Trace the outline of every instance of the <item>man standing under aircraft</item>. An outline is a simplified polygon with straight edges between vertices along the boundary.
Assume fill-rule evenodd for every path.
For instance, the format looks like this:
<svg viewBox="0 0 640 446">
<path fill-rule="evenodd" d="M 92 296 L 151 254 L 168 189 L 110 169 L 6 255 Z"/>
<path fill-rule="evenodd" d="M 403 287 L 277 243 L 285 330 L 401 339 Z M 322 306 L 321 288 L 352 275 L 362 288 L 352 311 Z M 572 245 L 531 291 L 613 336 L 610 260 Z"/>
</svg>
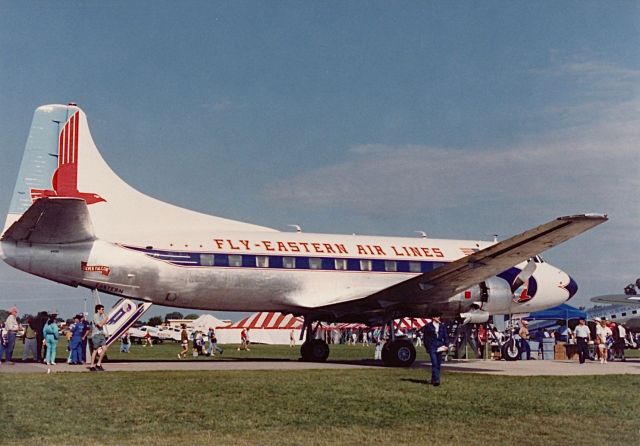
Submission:
<svg viewBox="0 0 640 446">
<path fill-rule="evenodd" d="M 108 316 L 105 314 L 103 305 L 99 304 L 95 306 L 95 311 L 92 328 L 92 340 L 94 349 L 91 360 L 90 371 L 104 371 L 102 365 L 102 361 L 107 349 L 106 344 L 106 338 L 104 332 L 104 327 L 108 321 Z"/>
<path fill-rule="evenodd" d="M 586 323 L 584 318 L 581 318 L 578 325 L 575 327 L 573 335 L 576 341 L 580 364 L 585 364 L 585 358 L 589 358 L 589 351 L 588 344 L 590 340 L 591 336 L 590 330 Z"/>
<path fill-rule="evenodd" d="M 442 353 L 448 351 L 448 338 L 447 329 L 444 323 L 441 322 L 441 312 L 434 312 L 431 316 L 432 321 L 425 326 L 424 333 L 425 346 L 431 360 L 431 384 L 434 386 L 440 386 L 440 371 L 442 359 Z"/>
<path fill-rule="evenodd" d="M 530 333 L 529 335 L 528 323 L 525 319 L 521 321 L 521 326 L 518 333 L 521 339 L 520 342 L 521 350 L 522 354 L 526 354 L 526 359 L 529 360 L 531 359 L 531 349 L 529 343 Z"/>
</svg>

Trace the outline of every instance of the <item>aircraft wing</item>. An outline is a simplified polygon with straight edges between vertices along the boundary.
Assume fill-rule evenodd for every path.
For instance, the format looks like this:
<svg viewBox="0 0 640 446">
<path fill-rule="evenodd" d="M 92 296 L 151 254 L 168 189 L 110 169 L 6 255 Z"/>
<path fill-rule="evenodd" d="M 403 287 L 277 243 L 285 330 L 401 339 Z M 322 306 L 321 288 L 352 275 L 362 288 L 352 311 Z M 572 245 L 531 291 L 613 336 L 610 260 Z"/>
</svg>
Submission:
<svg viewBox="0 0 640 446">
<path fill-rule="evenodd" d="M 599 296 L 591 298 L 591 301 L 597 303 L 602 303 L 620 305 L 630 305 L 628 304 L 636 305 L 640 305 L 640 295 L 632 295 L 621 294 L 617 295 L 607 295 Z"/>
<path fill-rule="evenodd" d="M 48 244 L 52 243 L 61 244 L 93 240 L 95 237 L 86 202 L 80 198 L 44 197 L 35 201 L 20 218 L 11 225 L 2 236 L 1 241 L 7 241 Z"/>
<path fill-rule="evenodd" d="M 449 298 L 550 248 L 566 241 L 608 220 L 607 215 L 597 214 L 587 214 L 561 217 L 512 237 L 468 256 L 459 259 L 427 273 L 422 274 L 361 299 L 334 304 L 317 309 L 322 316 L 332 320 L 357 321 L 370 320 L 387 313 L 396 311 L 401 314 L 424 315 L 430 304 L 446 302 Z"/>
</svg>

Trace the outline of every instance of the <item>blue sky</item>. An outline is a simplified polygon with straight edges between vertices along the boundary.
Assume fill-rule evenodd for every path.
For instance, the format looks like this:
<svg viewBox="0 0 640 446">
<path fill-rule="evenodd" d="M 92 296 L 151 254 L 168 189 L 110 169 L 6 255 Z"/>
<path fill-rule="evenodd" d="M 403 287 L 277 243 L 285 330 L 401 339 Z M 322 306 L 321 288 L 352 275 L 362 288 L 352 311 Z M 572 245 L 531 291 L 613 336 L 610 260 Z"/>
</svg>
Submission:
<svg viewBox="0 0 640 446">
<path fill-rule="evenodd" d="M 200 211 L 286 230 L 289 223 L 300 224 L 306 232 L 412 235 L 417 229 L 442 238 L 489 238 L 494 232 L 505 238 L 561 215 L 588 212 L 607 212 L 611 221 L 546 253 L 547 260 L 569 272 L 581 287 L 572 304 L 583 305 L 592 296 L 617 292 L 640 276 L 640 207 L 638 202 L 640 162 L 640 5 L 636 2 L 360 2 L 1 2 L 0 22 L 0 192 L 0 213 L 6 213 L 34 109 L 41 104 L 75 101 L 86 111 L 93 136 L 104 158 L 123 179 L 149 195 Z M 16 304 L 25 312 L 57 307 L 63 314 L 78 311 L 88 292 L 51 283 L 15 270 L 0 264 L 0 308 Z"/>
</svg>

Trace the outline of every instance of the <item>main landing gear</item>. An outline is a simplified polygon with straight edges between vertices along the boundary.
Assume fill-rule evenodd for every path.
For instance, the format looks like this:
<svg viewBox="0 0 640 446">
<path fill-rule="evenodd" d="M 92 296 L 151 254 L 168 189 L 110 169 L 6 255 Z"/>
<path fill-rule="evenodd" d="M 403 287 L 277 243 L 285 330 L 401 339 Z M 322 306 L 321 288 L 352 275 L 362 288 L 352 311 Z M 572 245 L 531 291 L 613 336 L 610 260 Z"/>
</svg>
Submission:
<svg viewBox="0 0 640 446">
<path fill-rule="evenodd" d="M 404 336 L 396 338 L 393 325 L 393 321 L 389 321 L 389 327 L 390 339 L 383 346 L 382 352 L 381 354 L 384 365 L 388 367 L 410 367 L 416 359 L 416 351 L 414 346 L 410 339 Z"/>
<path fill-rule="evenodd" d="M 385 366 L 390 367 L 410 367 L 414 362 L 416 358 L 416 351 L 414 346 L 410 339 L 406 337 L 396 337 L 393 328 L 393 320 L 389 324 L 390 339 L 385 343 L 382 350 L 382 360 Z M 327 343 L 322 339 L 317 339 L 315 335 L 320 325 L 320 321 L 313 328 L 313 321 L 309 321 L 305 320 L 302 336 L 304 336 L 305 340 L 300 349 L 301 355 L 301 360 L 309 362 L 326 362 L 330 352 Z"/>
<path fill-rule="evenodd" d="M 319 321 L 313 329 L 313 321 L 308 322 L 305 320 L 303 335 L 306 335 L 305 341 L 302 345 L 300 351 L 302 360 L 309 362 L 325 362 L 329 355 L 329 348 L 326 342 L 322 339 L 315 338 L 315 335 L 320 325 Z"/>
</svg>

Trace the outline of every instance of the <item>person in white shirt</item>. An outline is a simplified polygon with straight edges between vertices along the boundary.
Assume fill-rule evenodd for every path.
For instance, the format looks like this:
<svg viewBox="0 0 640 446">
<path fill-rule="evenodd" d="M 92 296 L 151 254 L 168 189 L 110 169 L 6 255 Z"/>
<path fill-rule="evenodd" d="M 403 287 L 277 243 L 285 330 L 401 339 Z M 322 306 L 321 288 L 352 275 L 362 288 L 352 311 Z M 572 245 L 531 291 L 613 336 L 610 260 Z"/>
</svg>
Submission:
<svg viewBox="0 0 640 446">
<path fill-rule="evenodd" d="M 4 349 L 7 364 L 14 364 L 12 357 L 13 352 L 15 345 L 17 334 L 20 328 L 19 324 L 17 320 L 17 315 L 18 311 L 16 307 L 9 308 L 9 313 L 10 313 L 5 322 L 5 330 L 7 333 L 7 343 Z M 0 361 L 2 359 L 0 356 Z"/>
<path fill-rule="evenodd" d="M 586 357 L 589 357 L 589 351 L 588 346 L 591 336 L 589 328 L 586 324 L 584 317 L 579 320 L 579 325 L 576 326 L 573 333 L 573 337 L 576 342 L 577 346 L 577 350 L 579 357 L 579 363 L 584 365 Z"/>
<path fill-rule="evenodd" d="M 608 351 L 607 343 L 608 337 L 612 337 L 612 332 L 610 328 L 606 325 L 606 318 L 602 317 L 598 324 L 596 328 L 596 342 L 600 356 L 600 364 L 607 363 Z"/>
</svg>

